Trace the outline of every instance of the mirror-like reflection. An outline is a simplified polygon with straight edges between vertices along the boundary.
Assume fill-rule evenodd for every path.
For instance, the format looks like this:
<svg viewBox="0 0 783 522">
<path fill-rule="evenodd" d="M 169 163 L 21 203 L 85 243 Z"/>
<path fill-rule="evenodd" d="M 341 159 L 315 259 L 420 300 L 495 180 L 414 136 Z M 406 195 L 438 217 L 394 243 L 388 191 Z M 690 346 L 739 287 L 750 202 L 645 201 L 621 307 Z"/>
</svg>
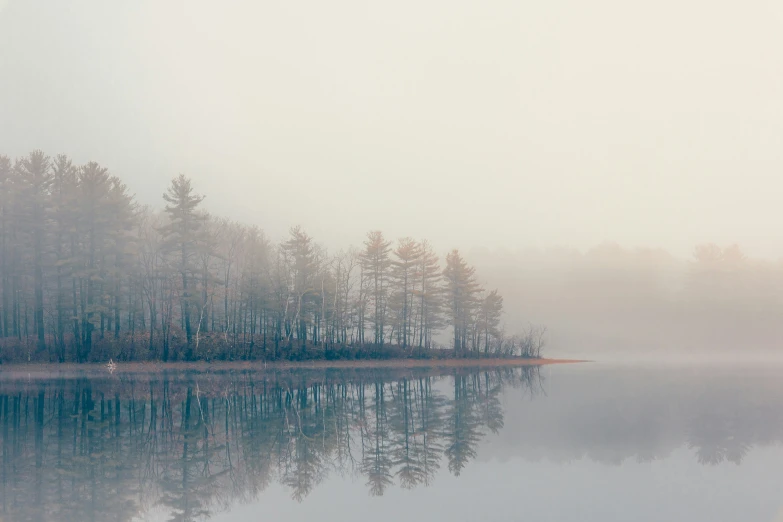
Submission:
<svg viewBox="0 0 783 522">
<path fill-rule="evenodd" d="M 152 511 L 165 514 L 166 520 L 199 520 L 256 500 L 270 486 L 283 487 L 294 501 L 301 502 L 324 483 L 342 478 L 361 484 L 366 494 L 380 498 L 391 490 L 434 487 L 450 475 L 461 481 L 472 472 L 471 462 L 486 463 L 499 473 L 511 478 L 527 472 L 522 462 L 551 462 L 553 466 L 588 461 L 616 467 L 624 462 L 649 463 L 668 459 L 710 470 L 724 465 L 739 466 L 755 448 L 773 447 L 783 441 L 783 388 L 776 368 L 660 369 L 616 368 L 587 365 L 555 368 L 405 370 L 292 370 L 197 373 L 181 372 L 58 375 L 54 378 L 33 378 L 4 374 L 0 380 L 1 520 L 130 520 Z M 549 468 L 567 479 L 571 467 Z M 521 459 L 514 467 L 502 466 L 510 459 Z"/>
<path fill-rule="evenodd" d="M 232 502 L 251 499 L 275 480 L 287 486 L 294 500 L 300 501 L 332 473 L 361 475 L 370 494 L 378 497 L 394 484 L 407 489 L 430 483 L 442 465 L 457 476 L 468 461 L 476 456 L 476 447 L 483 436 L 503 428 L 503 414 L 498 395 L 505 384 L 524 389 L 532 396 L 544 390 L 538 367 L 484 371 L 457 370 L 444 375 L 407 370 L 402 377 L 388 371 L 358 372 L 350 378 L 338 372 L 318 372 L 124 375 L 96 378 L 66 378 L 30 382 L 6 381 L 0 390 L 0 421 L 2 425 L 2 512 L 15 520 L 128 520 L 152 506 L 164 506 L 174 520 L 193 520 L 230 506 Z"/>
</svg>

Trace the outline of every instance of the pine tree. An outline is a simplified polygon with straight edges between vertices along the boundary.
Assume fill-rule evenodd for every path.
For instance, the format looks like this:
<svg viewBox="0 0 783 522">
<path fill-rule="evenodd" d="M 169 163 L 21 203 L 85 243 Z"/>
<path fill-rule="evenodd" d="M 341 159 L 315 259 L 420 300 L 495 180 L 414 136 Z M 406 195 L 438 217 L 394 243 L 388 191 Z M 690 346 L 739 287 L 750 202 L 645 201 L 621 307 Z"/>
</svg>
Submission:
<svg viewBox="0 0 783 522">
<path fill-rule="evenodd" d="M 373 313 L 374 345 L 382 346 L 384 342 L 384 330 L 387 313 L 387 305 L 389 270 L 391 262 L 389 256 L 391 243 L 385 240 L 381 231 L 370 231 L 364 243 L 365 249 L 361 258 L 362 267 L 369 286 L 369 296 L 372 303 Z"/>
<path fill-rule="evenodd" d="M 199 233 L 204 221 L 204 217 L 197 209 L 205 197 L 195 194 L 190 179 L 181 174 L 172 180 L 170 185 L 163 197 L 166 202 L 165 210 L 170 221 L 161 229 L 164 242 L 164 250 L 172 254 L 172 264 L 181 281 L 180 307 L 186 335 L 187 349 L 186 358 L 192 358 L 192 336 L 191 311 L 193 307 L 191 277 L 194 272 L 194 258 L 198 251 L 198 245 Z"/>
<path fill-rule="evenodd" d="M 398 344 L 405 348 L 409 347 L 409 340 L 412 334 L 411 313 L 416 282 L 416 270 L 421 254 L 420 245 L 410 238 L 401 238 L 393 254 L 394 258 L 391 262 L 390 279 L 392 294 L 390 304 L 394 315 L 397 319 L 396 324 Z"/>
<path fill-rule="evenodd" d="M 71 255 L 74 268 L 74 275 L 78 280 L 78 304 L 81 331 L 80 350 L 77 354 L 77 360 L 84 361 L 91 355 L 94 333 L 97 326 L 101 339 L 105 336 L 106 331 L 114 321 L 118 320 L 118 309 L 112 299 L 119 297 L 115 282 L 121 279 L 119 273 L 133 228 L 134 212 L 133 200 L 119 179 L 109 174 L 107 169 L 93 161 L 79 168 L 77 198 L 78 208 L 74 235 L 71 242 Z"/>
<path fill-rule="evenodd" d="M 243 294 L 247 301 L 246 308 L 249 321 L 249 335 L 248 352 L 244 358 L 250 358 L 256 343 L 256 336 L 259 325 L 261 326 L 263 339 L 263 349 L 266 350 L 266 331 L 264 327 L 265 312 L 269 309 L 268 297 L 270 293 L 269 272 L 269 258 L 271 246 L 261 230 L 256 227 L 251 227 L 248 231 L 246 242 L 246 260 L 243 271 Z"/>
<path fill-rule="evenodd" d="M 57 347 L 57 357 L 59 362 L 65 362 L 65 337 L 67 329 L 66 316 L 76 317 L 76 313 L 69 313 L 69 289 L 67 283 L 69 276 L 74 282 L 74 264 L 70 252 L 69 245 L 73 234 L 77 226 L 78 208 L 77 199 L 78 195 L 77 176 L 78 170 L 66 155 L 60 154 L 53 160 L 53 178 L 51 194 L 51 209 L 54 228 L 53 242 L 56 261 L 56 314 L 55 343 Z M 73 334 L 74 344 L 79 337 L 78 330 L 78 321 L 73 320 Z"/>
<path fill-rule="evenodd" d="M 498 333 L 496 312 L 503 303 L 476 299 L 478 290 L 472 270 L 460 260 L 443 271 L 430 244 L 403 238 L 392 248 L 379 230 L 368 233 L 361 252 L 350 250 L 332 257 L 299 227 L 292 229 L 288 240 L 272 246 L 258 228 L 209 217 L 199 206 L 204 198 L 194 193 L 190 180 L 181 175 L 173 179 L 164 196 L 165 210 L 138 209 L 126 187 L 97 162 L 76 166 L 65 154 L 50 159 L 39 150 L 15 161 L 0 155 L 0 334 L 5 358 L 44 361 L 87 361 L 153 358 L 267 357 L 267 339 L 275 341 L 271 358 L 298 355 L 284 352 L 295 338 L 300 346 L 313 344 L 326 350 L 336 343 L 364 349 L 395 343 L 402 348 L 433 348 L 437 332 L 446 327 L 446 309 L 455 331 L 456 350 L 489 350 Z M 448 274 L 453 293 L 460 294 L 453 308 L 442 283 Z M 137 332 L 145 349 L 136 354 Z M 262 341 L 263 355 L 254 348 Z M 289 340 L 280 353 L 280 340 Z"/>
<path fill-rule="evenodd" d="M 302 346 L 306 344 L 308 325 L 311 317 L 314 294 L 315 278 L 317 269 L 316 248 L 310 236 L 298 226 L 291 229 L 289 238 L 282 247 L 287 259 L 291 276 L 293 301 L 292 306 L 292 312 L 293 316 L 292 323 L 296 331 L 296 338 L 301 341 Z"/>
<path fill-rule="evenodd" d="M 430 348 L 434 334 L 443 327 L 443 302 L 442 271 L 439 264 L 439 259 L 432 247 L 427 241 L 422 241 L 419 245 L 420 255 L 418 259 L 416 274 L 418 281 L 417 287 L 414 292 L 416 298 L 415 302 L 417 306 L 416 315 L 418 319 L 418 348 Z"/>
<path fill-rule="evenodd" d="M 0 291 L 2 295 L 0 302 L 0 337 L 10 337 L 16 334 L 11 327 L 11 312 L 13 299 L 11 285 L 12 259 L 14 255 L 11 238 L 12 230 L 12 211 L 13 189 L 12 167 L 10 159 L 6 156 L 0 155 Z"/>
<path fill-rule="evenodd" d="M 16 167 L 19 186 L 16 196 L 20 199 L 17 218 L 23 234 L 30 240 L 34 290 L 34 328 L 37 336 L 38 350 L 42 351 L 46 349 L 44 317 L 43 283 L 44 258 L 48 244 L 46 236 L 48 230 L 47 221 L 47 206 L 52 178 L 50 158 L 39 150 L 35 150 L 17 162 Z"/>
<path fill-rule="evenodd" d="M 475 279 L 475 269 L 465 262 L 458 250 L 454 249 L 446 256 L 446 266 L 443 273 L 445 284 L 445 290 L 447 306 L 450 311 L 450 322 L 454 332 L 454 350 L 455 356 L 468 349 L 468 335 L 474 319 L 473 315 L 477 302 L 477 297 L 480 291 L 480 287 Z"/>
<path fill-rule="evenodd" d="M 491 339 L 500 337 L 500 321 L 503 310 L 503 298 L 499 295 L 497 290 L 493 290 L 483 297 L 480 302 L 479 313 L 479 332 L 483 332 L 484 342 L 484 353 L 488 355 Z"/>
</svg>

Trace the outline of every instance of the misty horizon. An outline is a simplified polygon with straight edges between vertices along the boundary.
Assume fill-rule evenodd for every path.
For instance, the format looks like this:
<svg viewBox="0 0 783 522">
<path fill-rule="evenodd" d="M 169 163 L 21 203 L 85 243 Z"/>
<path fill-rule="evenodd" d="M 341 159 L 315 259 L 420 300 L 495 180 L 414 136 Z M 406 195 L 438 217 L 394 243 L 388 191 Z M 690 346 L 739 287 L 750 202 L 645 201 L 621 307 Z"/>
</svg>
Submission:
<svg viewBox="0 0 783 522">
<path fill-rule="evenodd" d="M 783 83 L 783 2 L 694 0 L 424 1 L 0 0 L 0 520 L 153 522 L 163 520 L 398 521 L 402 520 L 687 521 L 696 522 L 783 521 L 777 471 L 783 464 Z"/>
<path fill-rule="evenodd" d="M 775 4 L 718 5 L 700 1 L 659 3 L 639 11 L 614 0 L 559 5 L 500 2 L 489 5 L 400 3 L 392 10 L 346 0 L 326 6 L 242 3 L 216 10 L 210 2 L 50 3 L 41 11 L 34 2 L 0 1 L 0 69 L 10 81 L 0 82 L 0 139 L 4 153 L 17 158 L 38 147 L 50 153 L 67 153 L 79 164 L 95 160 L 126 181 L 141 203 L 155 203 L 167 181 L 181 172 L 191 177 L 214 214 L 262 226 L 273 239 L 282 238 L 290 225 L 299 224 L 326 244 L 342 247 L 361 238 L 367 229 L 383 229 L 391 239 L 410 235 L 429 238 L 442 248 L 514 248 L 566 246 L 584 250 L 607 241 L 630 247 L 655 247 L 687 258 L 698 243 L 739 244 L 751 257 L 783 257 L 777 223 L 783 220 L 777 197 L 783 165 L 783 106 L 777 88 L 783 75 L 773 50 L 781 47 L 783 10 Z"/>
<path fill-rule="evenodd" d="M 139 206 L 122 181 L 96 162 L 77 166 L 64 154 L 53 158 L 38 150 L 14 161 L 0 154 L 0 269 L 5 360 L 31 359 L 32 325 L 37 337 L 36 358 L 67 360 L 158 358 L 168 362 L 170 341 L 175 348 L 173 359 L 198 360 L 217 356 L 235 358 L 364 357 L 362 350 L 387 349 L 385 357 L 417 350 L 418 357 L 451 354 L 540 356 L 543 347 L 561 357 L 584 357 L 592 354 L 657 355 L 767 351 L 776 348 L 783 335 L 779 318 L 783 311 L 783 263 L 751 257 L 736 245 L 698 244 L 689 259 L 655 248 L 626 248 L 607 242 L 581 252 L 575 249 L 455 249 L 445 254 L 424 238 L 393 239 L 374 229 L 347 250 L 332 250 L 302 227 L 292 226 L 286 240 L 271 241 L 262 229 L 204 212 L 204 197 L 186 176 L 174 177 L 162 197 L 163 207 Z M 82 326 L 67 324 L 78 315 Z M 93 333 L 101 344 L 92 350 Z M 146 348 L 137 353 L 137 338 Z M 169 304 L 159 311 L 159 299 Z M 199 347 L 199 332 L 207 345 Z M 308 354 L 308 343 L 318 350 Z"/>
<path fill-rule="evenodd" d="M 661 246 L 629 243 L 622 243 L 611 239 L 607 239 L 580 247 L 573 244 L 555 244 L 541 245 L 529 244 L 491 245 L 479 243 L 463 245 L 457 244 L 437 244 L 435 249 L 443 255 L 456 247 L 470 257 L 490 255 L 513 256 L 522 254 L 543 255 L 565 255 L 588 256 L 595 251 L 607 248 L 667 257 L 672 261 L 693 261 L 694 253 L 698 247 L 706 245 L 715 245 L 719 247 L 738 247 L 742 252 L 753 260 L 776 261 L 783 259 L 783 255 L 770 258 L 762 256 L 753 256 L 752 252 L 748 252 L 740 242 L 732 241 L 721 243 L 710 241 L 698 241 L 692 245 L 689 250 L 671 250 Z M 215 212 L 209 206 L 210 195 L 199 190 L 194 185 L 194 192 L 203 198 L 203 210 L 215 218 L 224 219 L 247 226 L 257 226 L 273 244 L 285 242 L 293 228 L 300 227 L 310 234 L 311 230 L 299 222 L 295 221 L 277 230 L 270 231 L 261 223 L 250 220 L 237 219 L 230 212 L 226 214 Z M 110 166 L 105 166 L 111 176 L 118 176 L 127 187 L 136 204 L 156 212 L 162 211 L 164 206 L 160 196 L 165 193 L 166 186 L 179 175 L 184 173 L 178 173 L 165 180 L 158 198 L 148 201 L 139 200 L 137 192 L 133 190 L 133 180 L 121 178 Z M 365 239 L 369 229 L 365 229 L 357 237 L 345 239 L 334 244 L 325 242 L 320 237 L 314 236 L 319 246 L 335 251 L 350 249 Z M 408 230 L 395 237 L 389 235 L 389 239 L 396 240 L 408 237 L 427 239 L 422 237 L 413 230 Z M 28 152 L 18 157 L 10 157 L 11 160 L 19 160 L 30 154 Z M 81 164 L 76 159 L 66 154 L 77 165 Z"/>
<path fill-rule="evenodd" d="M 443 255 L 456 247 L 470 258 L 492 255 L 502 256 L 539 255 L 588 256 L 594 252 L 608 248 L 666 257 L 671 261 L 693 261 L 695 251 L 699 246 L 714 245 L 721 247 L 737 247 L 752 260 L 761 261 L 779 261 L 783 259 L 783 255 L 770 258 L 754 256 L 744 248 L 742 244 L 736 241 L 717 243 L 709 241 L 700 241 L 691 245 L 690 250 L 678 251 L 655 245 L 627 244 L 608 239 L 580 247 L 570 244 L 556 244 L 542 245 L 526 244 L 496 245 L 492 246 L 480 243 L 463 245 L 457 244 L 435 244 L 436 251 Z M 270 231 L 261 223 L 237 219 L 229 213 L 223 214 L 212 211 L 209 204 L 210 196 L 194 187 L 194 191 L 203 198 L 202 209 L 215 218 L 227 220 L 248 226 L 257 226 L 271 242 L 276 244 L 286 241 L 292 228 L 300 227 L 310 234 L 310 230 L 298 222 L 294 222 L 277 230 Z M 163 211 L 163 201 L 160 196 L 165 192 L 165 188 L 177 175 L 165 180 L 158 198 L 148 201 L 141 201 L 133 189 L 133 179 L 125 179 L 119 176 L 121 180 L 127 187 L 136 204 L 156 212 Z M 327 243 L 318 236 L 313 237 L 320 246 L 334 252 L 350 249 L 365 239 L 369 229 L 365 229 L 359 236 L 335 243 Z M 403 238 L 410 237 L 421 239 L 429 239 L 420 236 L 412 229 L 397 237 L 388 236 L 393 241 Z M 114 169 L 106 165 L 110 175 L 117 175 Z M 28 155 L 31 151 L 19 157 L 11 157 L 10 160 L 18 160 Z M 69 156 L 78 165 L 79 163 Z"/>
</svg>

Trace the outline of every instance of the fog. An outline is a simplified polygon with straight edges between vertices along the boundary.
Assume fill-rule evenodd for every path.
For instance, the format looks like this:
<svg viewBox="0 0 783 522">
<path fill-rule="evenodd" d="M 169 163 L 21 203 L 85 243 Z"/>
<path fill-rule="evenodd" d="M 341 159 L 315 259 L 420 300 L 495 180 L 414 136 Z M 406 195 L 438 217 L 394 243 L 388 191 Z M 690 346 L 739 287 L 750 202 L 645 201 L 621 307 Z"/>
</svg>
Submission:
<svg viewBox="0 0 783 522">
<path fill-rule="evenodd" d="M 698 245 L 690 257 L 678 257 L 664 250 L 624 248 L 607 242 L 583 252 L 568 249 L 528 250 L 473 250 L 468 257 L 481 271 L 482 282 L 489 288 L 502 288 L 504 295 L 505 323 L 510 330 L 517 330 L 527 322 L 547 325 L 548 355 L 618 360 L 629 357 L 650 362 L 663 357 L 682 363 L 693 357 L 708 354 L 717 361 L 770 360 L 771 350 L 778 348 L 783 337 L 783 327 L 779 319 L 783 314 L 783 263 L 750 257 L 736 246 Z"/>
<path fill-rule="evenodd" d="M 753 258 L 778 258 L 783 252 L 778 223 L 783 221 L 780 174 L 783 169 L 783 66 L 776 55 L 783 46 L 783 7 L 777 2 L 757 0 L 745 3 L 667 0 L 646 5 L 615 0 L 544 2 L 403 1 L 387 4 L 342 0 L 330 2 L 133 2 L 0 0 L 0 141 L 4 153 L 16 158 L 35 148 L 70 154 L 77 163 L 96 160 L 126 181 L 141 203 L 157 204 L 169 178 L 181 172 L 190 176 L 211 212 L 262 226 L 272 238 L 283 238 L 289 226 L 299 224 L 330 248 L 360 242 L 368 229 L 382 229 L 390 239 L 407 235 L 429 239 L 440 248 L 506 248 L 568 246 L 584 251 L 606 241 L 664 249 L 685 260 L 698 242 L 737 243 Z"/>
</svg>

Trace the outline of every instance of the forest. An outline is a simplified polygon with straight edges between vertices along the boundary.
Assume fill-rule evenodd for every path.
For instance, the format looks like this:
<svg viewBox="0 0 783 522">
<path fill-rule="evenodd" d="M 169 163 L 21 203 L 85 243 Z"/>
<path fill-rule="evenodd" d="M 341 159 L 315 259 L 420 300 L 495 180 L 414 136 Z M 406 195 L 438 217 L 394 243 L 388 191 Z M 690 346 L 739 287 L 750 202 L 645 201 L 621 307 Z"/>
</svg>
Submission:
<svg viewBox="0 0 783 522">
<path fill-rule="evenodd" d="M 503 296 L 480 285 L 475 270 L 456 248 L 441 258 L 430 243 L 405 237 L 392 243 L 379 231 L 369 231 L 361 247 L 331 253 L 299 227 L 293 227 L 285 240 L 274 244 L 261 228 L 210 215 L 202 204 L 204 199 L 184 174 L 173 178 L 163 194 L 161 209 L 139 204 L 124 183 L 95 161 L 80 166 L 64 155 L 51 157 L 38 150 L 15 160 L 0 155 L 0 362 L 39 362 L 277 360 L 432 357 L 540 356 L 544 329 L 531 328 L 521 335 L 507 335 L 502 324 Z"/>
</svg>

